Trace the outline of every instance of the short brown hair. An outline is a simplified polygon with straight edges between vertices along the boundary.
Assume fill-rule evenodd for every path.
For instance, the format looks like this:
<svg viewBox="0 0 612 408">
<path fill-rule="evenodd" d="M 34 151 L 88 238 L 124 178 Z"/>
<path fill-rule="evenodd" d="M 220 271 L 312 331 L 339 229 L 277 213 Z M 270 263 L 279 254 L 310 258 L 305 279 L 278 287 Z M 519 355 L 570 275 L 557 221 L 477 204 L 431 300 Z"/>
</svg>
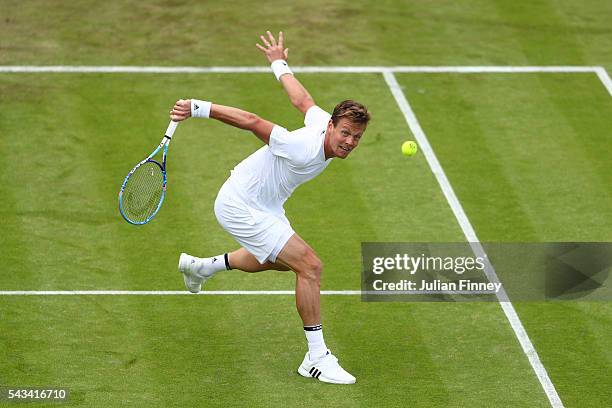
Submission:
<svg viewBox="0 0 612 408">
<path fill-rule="evenodd" d="M 370 114 L 365 106 L 353 100 L 344 100 L 334 108 L 331 118 L 333 125 L 336 126 L 341 118 L 345 118 L 353 123 L 366 126 L 371 118 Z"/>
</svg>

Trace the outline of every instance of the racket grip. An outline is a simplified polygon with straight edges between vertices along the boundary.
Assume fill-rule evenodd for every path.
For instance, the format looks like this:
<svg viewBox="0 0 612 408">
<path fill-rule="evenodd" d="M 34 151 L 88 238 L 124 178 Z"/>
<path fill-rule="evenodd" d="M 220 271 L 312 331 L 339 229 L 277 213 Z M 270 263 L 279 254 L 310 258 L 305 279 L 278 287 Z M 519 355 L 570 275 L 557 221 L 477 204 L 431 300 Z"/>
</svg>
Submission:
<svg viewBox="0 0 612 408">
<path fill-rule="evenodd" d="M 165 133 L 165 136 L 172 138 L 173 135 L 178 125 L 178 122 L 172 121 L 170 121 L 169 125 Z"/>
</svg>

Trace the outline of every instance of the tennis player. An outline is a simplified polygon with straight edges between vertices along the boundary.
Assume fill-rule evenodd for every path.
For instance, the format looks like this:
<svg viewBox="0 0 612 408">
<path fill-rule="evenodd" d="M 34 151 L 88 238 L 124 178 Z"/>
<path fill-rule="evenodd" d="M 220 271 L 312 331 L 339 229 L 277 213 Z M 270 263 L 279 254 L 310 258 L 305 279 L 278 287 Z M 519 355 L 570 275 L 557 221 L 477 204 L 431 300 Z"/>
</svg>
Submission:
<svg viewBox="0 0 612 408">
<path fill-rule="evenodd" d="M 279 33 L 278 40 L 268 30 L 267 37 L 260 36 L 263 45 L 256 45 L 269 60 L 273 72 L 287 93 L 292 104 L 303 114 L 305 127 L 291 131 L 246 111 L 201 100 L 191 99 L 177 101 L 171 112 L 171 120 L 181 121 L 191 117 L 215 119 L 238 128 L 252 131 L 265 145 L 236 166 L 216 197 L 214 209 L 218 223 L 242 246 L 235 251 L 206 258 L 199 258 L 183 253 L 179 260 L 179 268 L 189 291 L 196 293 L 201 290 L 201 285 L 219 271 L 235 269 L 248 272 L 256 272 L 268 270 L 294 271 L 296 275 L 296 306 L 303 323 L 309 349 L 297 371 L 304 377 L 311 377 L 327 383 L 352 384 L 357 380 L 339 365 L 337 359 L 327 348 L 324 340 L 320 312 L 320 281 L 323 265 L 316 253 L 292 228 L 284 213 L 283 204 L 298 186 L 310 180 L 322 172 L 334 158 L 345 159 L 357 147 L 371 117 L 364 105 L 350 100 L 343 101 L 335 107 L 331 115 L 316 105 L 312 97 L 295 77 L 287 64 L 288 50 L 284 48 L 283 32 Z"/>
</svg>

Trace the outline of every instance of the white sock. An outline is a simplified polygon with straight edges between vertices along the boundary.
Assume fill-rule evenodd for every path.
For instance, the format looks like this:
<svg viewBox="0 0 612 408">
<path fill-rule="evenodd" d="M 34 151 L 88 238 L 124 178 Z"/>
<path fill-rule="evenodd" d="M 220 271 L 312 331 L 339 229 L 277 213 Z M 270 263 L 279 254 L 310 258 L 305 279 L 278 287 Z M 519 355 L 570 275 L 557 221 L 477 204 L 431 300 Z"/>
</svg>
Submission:
<svg viewBox="0 0 612 408">
<path fill-rule="evenodd" d="M 203 275 L 201 276 L 209 277 L 222 270 L 227 270 L 231 269 L 228 262 L 227 253 L 216 256 L 208 258 L 198 258 L 198 274 Z"/>
<path fill-rule="evenodd" d="M 228 254 L 226 253 L 214 257 L 208 258 L 210 265 L 208 269 L 213 273 L 215 273 L 222 270 L 227 270 L 232 269 L 229 267 L 228 260 Z"/>
<path fill-rule="evenodd" d="M 324 356 L 327 352 L 327 348 L 324 341 L 322 329 L 322 324 L 311 326 L 304 326 L 304 331 L 307 339 L 309 352 L 309 359 L 314 360 Z"/>
</svg>

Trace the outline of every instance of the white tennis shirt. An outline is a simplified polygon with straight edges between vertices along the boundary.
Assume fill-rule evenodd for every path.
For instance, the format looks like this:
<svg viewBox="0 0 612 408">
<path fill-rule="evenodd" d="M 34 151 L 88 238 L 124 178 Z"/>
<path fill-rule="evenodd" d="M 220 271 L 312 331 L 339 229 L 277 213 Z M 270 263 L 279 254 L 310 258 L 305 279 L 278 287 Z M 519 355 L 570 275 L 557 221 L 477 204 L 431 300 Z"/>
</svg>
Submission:
<svg viewBox="0 0 612 408">
<path fill-rule="evenodd" d="M 325 133 L 331 115 L 315 105 L 306 112 L 304 121 L 305 127 L 290 132 L 283 127 L 275 126 L 270 135 L 269 144 L 258 150 L 245 159 L 234 168 L 228 181 L 235 193 L 249 205 L 260 210 L 280 214 L 284 214 L 283 204 L 298 186 L 312 179 L 322 172 L 330 163 L 332 158 L 325 160 L 324 145 Z"/>
</svg>

